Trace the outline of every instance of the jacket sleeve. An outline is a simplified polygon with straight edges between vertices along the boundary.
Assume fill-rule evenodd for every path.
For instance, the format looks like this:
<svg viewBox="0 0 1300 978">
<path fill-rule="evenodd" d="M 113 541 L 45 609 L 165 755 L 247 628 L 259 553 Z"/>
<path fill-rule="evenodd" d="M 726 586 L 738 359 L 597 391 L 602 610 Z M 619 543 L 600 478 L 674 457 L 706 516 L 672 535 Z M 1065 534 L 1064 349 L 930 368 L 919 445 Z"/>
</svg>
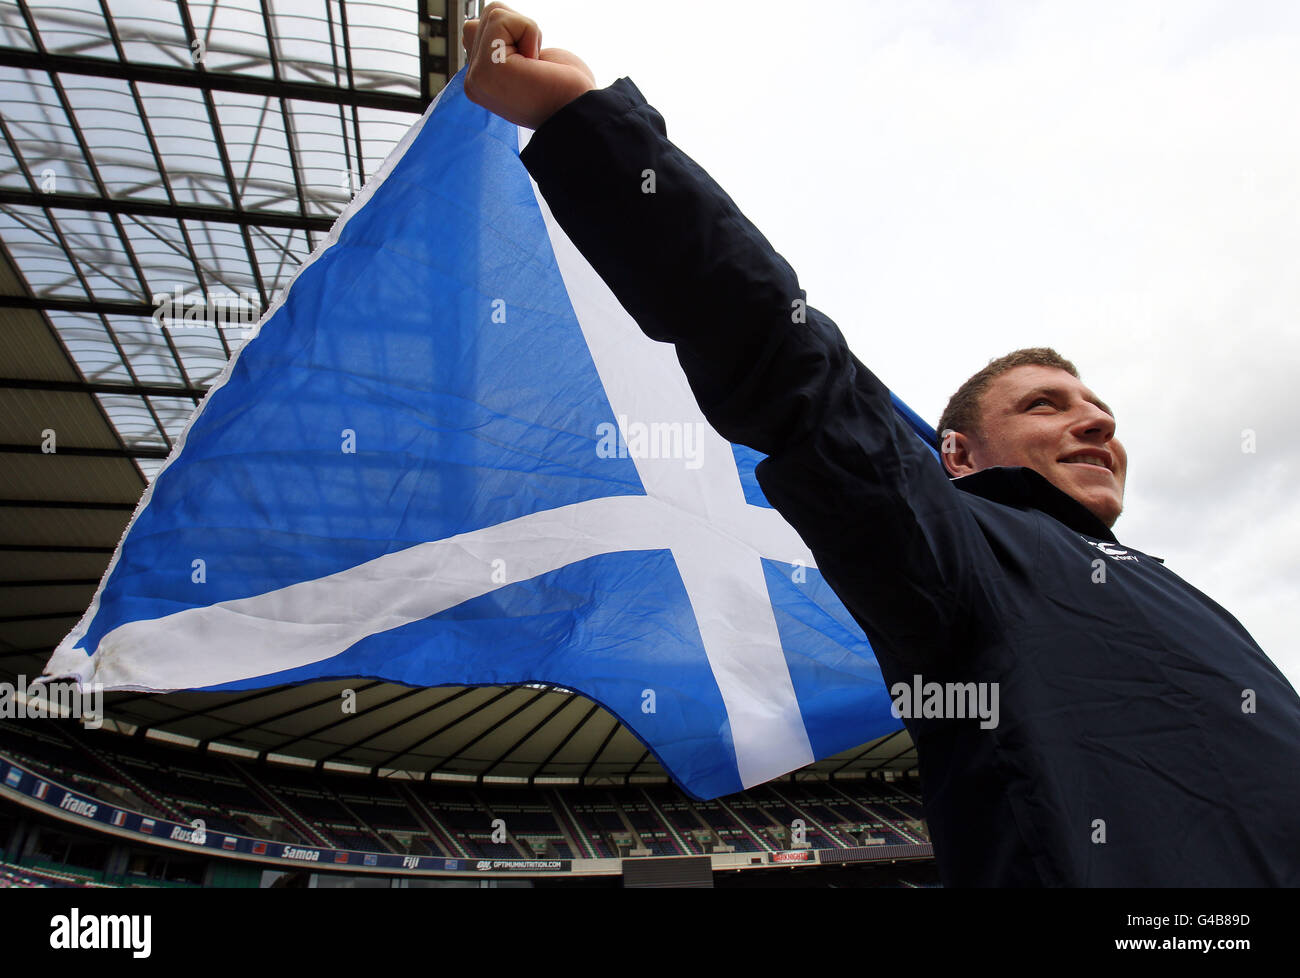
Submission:
<svg viewBox="0 0 1300 978">
<path fill-rule="evenodd" d="M 521 155 L 559 224 L 649 338 L 672 343 L 702 411 L 720 435 L 766 454 L 756 473 L 764 493 L 812 549 L 819 569 L 877 648 L 910 662 L 944 651 L 955 627 L 969 635 L 969 616 L 988 604 L 990 550 L 971 513 L 932 454 L 896 413 L 887 388 L 852 355 L 834 322 L 806 303 L 793 270 L 703 169 L 668 140 L 663 119 L 626 77 L 606 89 L 590 91 L 564 107 L 538 129 Z"/>
</svg>

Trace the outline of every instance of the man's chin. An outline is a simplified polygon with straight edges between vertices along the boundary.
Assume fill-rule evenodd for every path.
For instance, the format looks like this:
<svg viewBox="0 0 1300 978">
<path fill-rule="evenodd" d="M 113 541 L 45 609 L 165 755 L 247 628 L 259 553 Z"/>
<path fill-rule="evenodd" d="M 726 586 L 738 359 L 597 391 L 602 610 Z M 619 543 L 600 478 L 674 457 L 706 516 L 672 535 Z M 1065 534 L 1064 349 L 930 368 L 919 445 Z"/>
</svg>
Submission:
<svg viewBox="0 0 1300 978">
<path fill-rule="evenodd" d="M 1059 483 L 1056 485 L 1082 505 L 1108 527 L 1112 527 L 1122 513 L 1123 503 L 1122 497 L 1116 498 L 1113 492 L 1098 491 L 1096 487 L 1082 489 L 1076 484 L 1062 487 Z"/>
<path fill-rule="evenodd" d="M 1109 528 L 1115 524 L 1122 513 L 1122 500 L 1116 500 L 1112 498 L 1088 501 L 1083 501 L 1086 508 Z"/>
</svg>

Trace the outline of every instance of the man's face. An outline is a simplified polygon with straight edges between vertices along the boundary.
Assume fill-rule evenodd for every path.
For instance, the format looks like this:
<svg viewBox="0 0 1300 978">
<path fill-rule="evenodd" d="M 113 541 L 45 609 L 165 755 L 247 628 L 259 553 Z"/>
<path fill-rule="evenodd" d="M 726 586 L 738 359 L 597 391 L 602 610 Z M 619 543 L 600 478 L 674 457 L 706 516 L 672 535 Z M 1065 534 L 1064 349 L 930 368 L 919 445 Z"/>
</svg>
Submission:
<svg viewBox="0 0 1300 978">
<path fill-rule="evenodd" d="M 942 455 L 951 475 L 962 476 L 993 466 L 1023 466 L 1033 469 L 1082 504 L 1108 526 L 1113 525 L 1122 510 L 1127 458 L 1124 448 L 1114 436 L 1115 421 L 1109 410 L 1080 380 L 1060 368 L 1033 365 L 1013 368 L 996 377 L 980 398 L 982 429 L 979 437 L 959 434 L 954 437 L 956 451 Z"/>
</svg>

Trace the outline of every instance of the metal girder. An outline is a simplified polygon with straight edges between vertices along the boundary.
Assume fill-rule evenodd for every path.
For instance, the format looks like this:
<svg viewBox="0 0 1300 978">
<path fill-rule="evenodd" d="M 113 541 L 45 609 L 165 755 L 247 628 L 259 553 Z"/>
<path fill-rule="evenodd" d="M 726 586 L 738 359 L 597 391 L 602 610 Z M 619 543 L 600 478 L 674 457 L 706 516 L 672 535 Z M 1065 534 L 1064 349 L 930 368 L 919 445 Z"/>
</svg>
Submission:
<svg viewBox="0 0 1300 978">
<path fill-rule="evenodd" d="M 61 456 L 135 459 L 140 458 L 165 459 L 170 453 L 170 449 L 163 447 L 148 447 L 144 446 L 120 448 L 59 447 L 56 453 L 44 453 L 39 445 L 0 444 L 0 454 L 53 454 Z"/>
<path fill-rule="evenodd" d="M 65 381 L 30 378 L 0 378 L 0 389 L 31 390 L 94 394 L 115 394 L 169 397 L 187 397 L 198 400 L 206 394 L 208 388 L 141 384 L 116 382 Z"/>
<path fill-rule="evenodd" d="M 0 187 L 0 203 L 58 210 L 71 210 L 104 214 L 135 215 L 165 218 L 198 220 L 237 225 L 243 227 L 275 228 L 327 232 L 334 222 L 334 218 L 301 216 L 296 214 L 241 210 L 212 205 L 176 204 L 135 199 L 101 198 L 91 195 L 67 193 L 46 194 Z"/>
<path fill-rule="evenodd" d="M 131 502 L 107 502 L 85 501 L 17 499 L 0 498 L 0 508 L 74 509 L 133 512 L 137 503 Z M 75 449 L 67 454 L 78 454 Z M 4 451 L 4 446 L 0 446 L 0 452 Z"/>
<path fill-rule="evenodd" d="M 112 61 L 101 58 L 62 54 L 42 53 L 0 46 L 0 66 L 47 72 L 56 72 L 137 82 L 168 85 L 208 92 L 222 91 L 393 111 L 421 113 L 428 102 L 423 97 L 301 82 L 294 82 L 223 72 L 200 72 L 193 69 Z"/>
</svg>

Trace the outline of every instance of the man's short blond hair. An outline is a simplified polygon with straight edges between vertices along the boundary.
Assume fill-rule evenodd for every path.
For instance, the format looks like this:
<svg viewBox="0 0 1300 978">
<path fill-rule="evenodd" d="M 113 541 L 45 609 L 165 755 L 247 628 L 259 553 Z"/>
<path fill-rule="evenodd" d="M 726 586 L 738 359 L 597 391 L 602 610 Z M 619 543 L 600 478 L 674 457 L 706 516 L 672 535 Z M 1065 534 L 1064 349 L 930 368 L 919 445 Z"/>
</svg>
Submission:
<svg viewBox="0 0 1300 978">
<path fill-rule="evenodd" d="M 996 377 L 1018 366 L 1044 366 L 1062 369 L 1078 379 L 1080 375 L 1075 366 L 1050 347 L 1020 349 L 994 360 L 967 380 L 951 397 L 940 421 L 939 432 L 941 440 L 946 431 L 951 430 L 976 437 L 982 437 L 981 426 L 980 399 Z"/>
</svg>

